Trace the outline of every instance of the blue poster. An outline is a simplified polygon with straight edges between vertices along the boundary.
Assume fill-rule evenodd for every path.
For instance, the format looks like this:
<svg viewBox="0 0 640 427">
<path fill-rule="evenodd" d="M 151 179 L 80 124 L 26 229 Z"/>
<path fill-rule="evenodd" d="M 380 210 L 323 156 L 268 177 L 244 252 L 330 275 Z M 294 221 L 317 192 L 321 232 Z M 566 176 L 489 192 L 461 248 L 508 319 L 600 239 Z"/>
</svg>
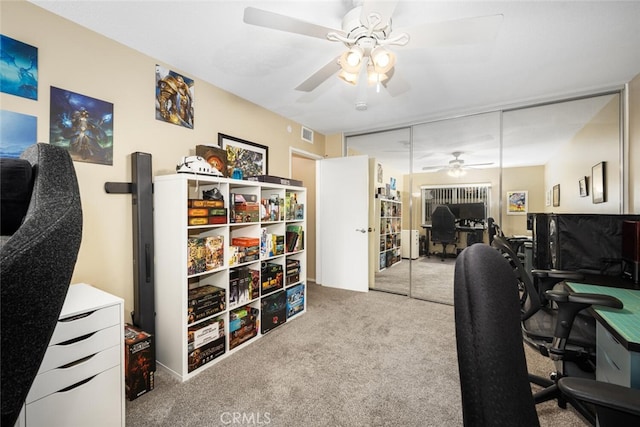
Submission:
<svg viewBox="0 0 640 427">
<path fill-rule="evenodd" d="M 6 110 L 0 110 L 0 157 L 5 157 L 18 158 L 27 146 L 37 143 L 37 117 L 14 112 Z"/>
<path fill-rule="evenodd" d="M 37 48 L 0 34 L 0 91 L 6 93 L 35 100 L 38 100 L 38 50 Z"/>
</svg>

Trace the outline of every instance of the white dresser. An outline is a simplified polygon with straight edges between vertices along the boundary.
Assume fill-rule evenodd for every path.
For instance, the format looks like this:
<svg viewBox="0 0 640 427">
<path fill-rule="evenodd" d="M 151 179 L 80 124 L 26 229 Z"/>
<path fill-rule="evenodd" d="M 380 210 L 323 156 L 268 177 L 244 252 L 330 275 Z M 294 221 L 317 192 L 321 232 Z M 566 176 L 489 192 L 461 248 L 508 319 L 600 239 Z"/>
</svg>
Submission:
<svg viewBox="0 0 640 427">
<path fill-rule="evenodd" d="M 17 425 L 22 426 L 74 427 L 123 426 L 125 422 L 123 308 L 123 300 L 86 284 L 70 285 L 60 317 L 39 371 L 29 392 Z"/>
</svg>

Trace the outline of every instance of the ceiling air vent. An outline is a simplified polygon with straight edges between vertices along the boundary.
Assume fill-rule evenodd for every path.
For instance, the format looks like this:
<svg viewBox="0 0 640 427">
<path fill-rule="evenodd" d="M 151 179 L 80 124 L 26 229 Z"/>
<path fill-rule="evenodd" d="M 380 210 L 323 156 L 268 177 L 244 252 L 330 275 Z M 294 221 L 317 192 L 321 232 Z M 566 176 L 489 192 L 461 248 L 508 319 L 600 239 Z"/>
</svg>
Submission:
<svg viewBox="0 0 640 427">
<path fill-rule="evenodd" d="M 301 130 L 301 139 L 305 141 L 313 144 L 314 131 L 310 129 L 303 126 Z"/>
</svg>

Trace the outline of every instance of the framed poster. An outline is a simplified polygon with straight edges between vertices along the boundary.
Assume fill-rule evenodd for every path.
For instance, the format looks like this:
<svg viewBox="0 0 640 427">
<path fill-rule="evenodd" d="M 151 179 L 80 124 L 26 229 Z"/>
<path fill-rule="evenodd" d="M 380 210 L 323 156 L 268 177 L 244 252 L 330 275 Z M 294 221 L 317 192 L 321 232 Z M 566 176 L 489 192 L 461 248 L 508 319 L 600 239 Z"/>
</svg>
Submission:
<svg viewBox="0 0 640 427">
<path fill-rule="evenodd" d="M 38 100 L 38 48 L 14 39 L 4 35 L 0 34 L 0 53 L 4 63 L 0 69 L 0 92 L 2 92 L 34 100 Z"/>
<path fill-rule="evenodd" d="M 528 210 L 528 191 L 507 191 L 507 215 L 525 215 Z"/>
<path fill-rule="evenodd" d="M 227 154 L 227 176 L 241 179 L 253 176 L 264 175 L 268 175 L 268 147 L 234 137 L 218 133 L 218 142 L 220 147 L 226 150 Z"/>
<path fill-rule="evenodd" d="M 114 107 L 113 103 L 90 97 L 86 95 L 50 86 L 50 120 L 49 138 L 51 144 L 67 149 L 71 157 L 75 161 L 108 165 L 113 165 L 114 127 Z"/>
<path fill-rule="evenodd" d="M 579 180 L 579 191 L 580 197 L 584 197 L 588 196 L 588 191 L 587 180 L 587 176 L 583 177 Z"/>
<path fill-rule="evenodd" d="M 592 167 L 592 199 L 593 203 L 602 203 L 606 201 L 605 172 L 605 162 L 600 162 Z"/>
<path fill-rule="evenodd" d="M 556 207 L 560 206 L 560 186 L 561 185 L 557 184 L 553 186 L 553 206 Z"/>
</svg>

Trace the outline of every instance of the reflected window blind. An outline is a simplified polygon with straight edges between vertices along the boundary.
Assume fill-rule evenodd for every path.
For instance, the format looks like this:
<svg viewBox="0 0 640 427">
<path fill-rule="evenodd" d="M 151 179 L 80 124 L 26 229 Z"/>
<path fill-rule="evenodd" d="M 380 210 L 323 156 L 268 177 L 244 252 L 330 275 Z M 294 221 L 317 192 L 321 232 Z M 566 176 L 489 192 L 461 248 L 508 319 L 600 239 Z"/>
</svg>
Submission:
<svg viewBox="0 0 640 427">
<path fill-rule="evenodd" d="M 421 187 L 422 211 L 423 224 L 431 224 L 431 215 L 436 206 L 444 204 L 459 203 L 476 203 L 481 202 L 485 204 L 485 221 L 487 217 L 487 210 L 490 205 L 491 184 L 465 184 L 463 185 L 433 185 Z"/>
</svg>

